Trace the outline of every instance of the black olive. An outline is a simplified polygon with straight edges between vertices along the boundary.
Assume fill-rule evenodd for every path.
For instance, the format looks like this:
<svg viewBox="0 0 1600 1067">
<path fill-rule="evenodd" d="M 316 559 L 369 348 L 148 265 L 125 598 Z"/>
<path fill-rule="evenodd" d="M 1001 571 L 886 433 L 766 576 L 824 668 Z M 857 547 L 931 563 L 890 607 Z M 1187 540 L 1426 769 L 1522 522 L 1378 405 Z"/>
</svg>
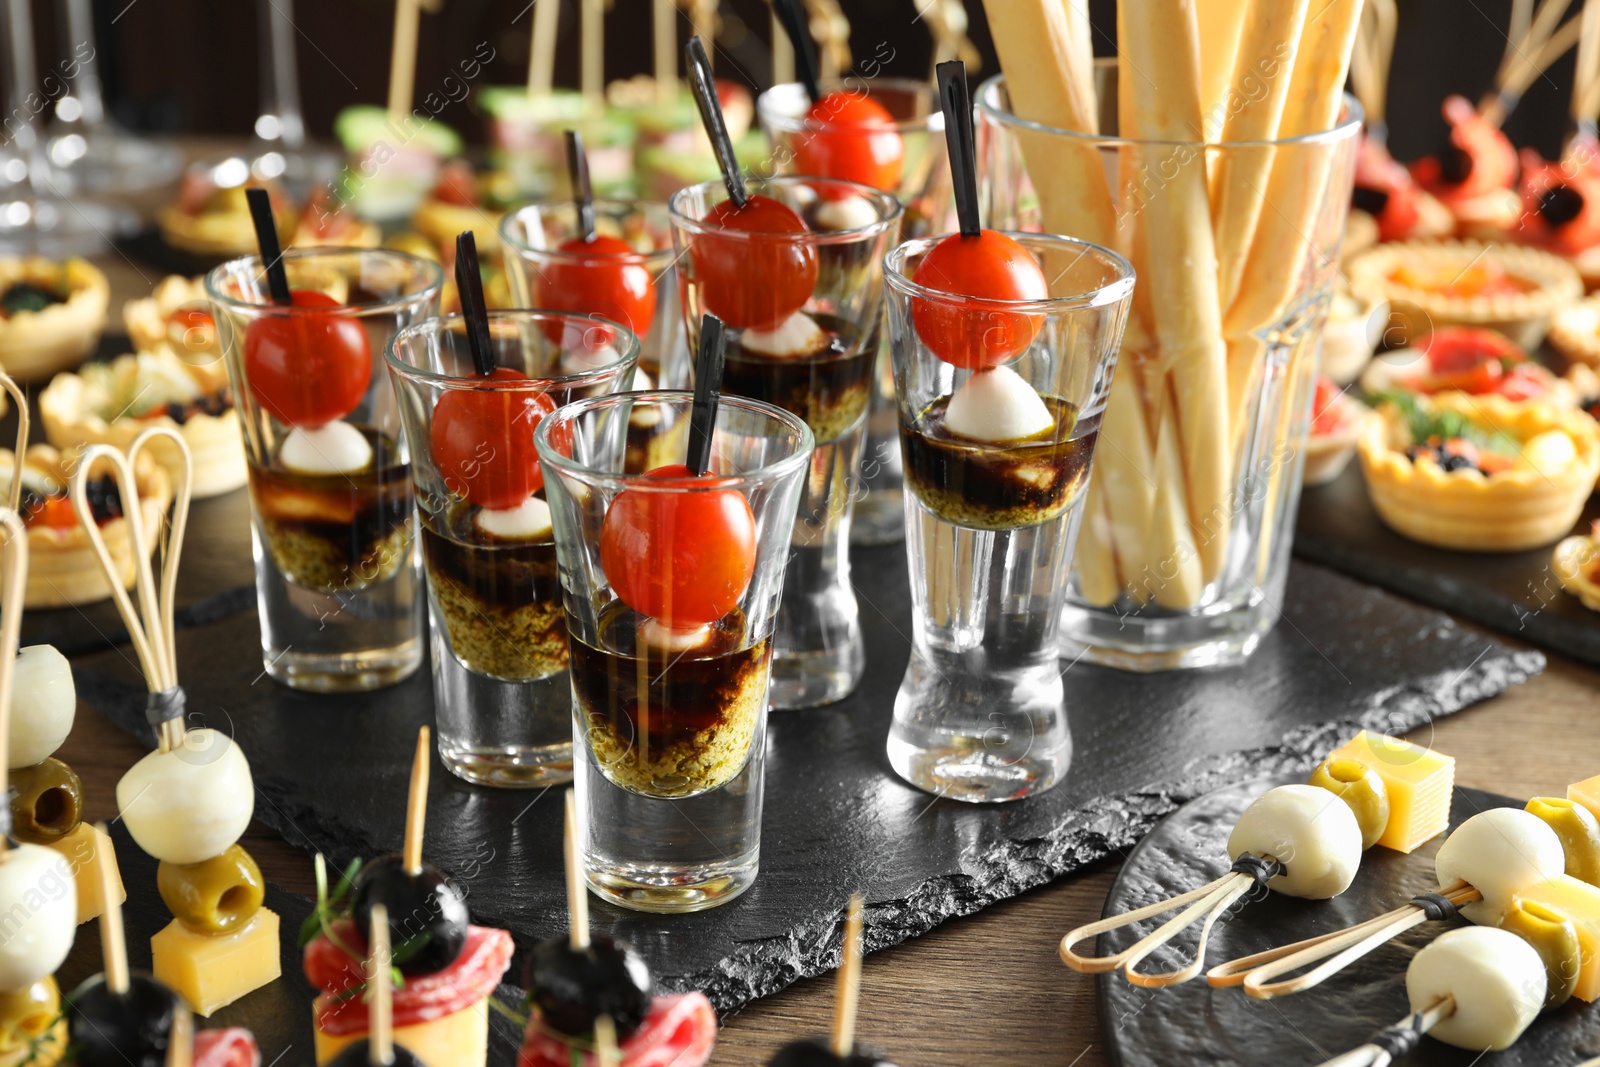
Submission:
<svg viewBox="0 0 1600 1067">
<path fill-rule="evenodd" d="M 524 984 L 531 1003 L 547 1028 L 567 1036 L 580 1037 L 592 1034 L 594 1020 L 603 1013 L 611 1017 L 620 1040 L 636 1032 L 648 1014 L 653 997 L 653 982 L 647 966 L 626 944 L 602 935 L 594 935 L 588 948 L 574 951 L 567 936 L 537 942 L 524 966 Z"/>
<path fill-rule="evenodd" d="M 323 1067 L 367 1067 L 371 1061 L 371 1053 L 368 1040 L 362 1039 L 349 1044 Z M 392 1067 L 428 1067 L 416 1055 L 396 1043 L 393 1047 Z"/>
<path fill-rule="evenodd" d="M 1472 155 L 1460 149 L 1452 140 L 1439 155 L 1441 177 L 1450 185 L 1460 185 L 1466 182 L 1473 172 L 1474 162 Z"/>
<path fill-rule="evenodd" d="M 0 296 L 0 309 L 8 317 L 24 311 L 37 312 L 55 304 L 63 303 L 62 298 L 49 290 L 23 281 L 12 286 Z"/>
<path fill-rule="evenodd" d="M 1541 216 L 1552 227 L 1558 228 L 1574 220 L 1581 214 L 1585 203 L 1583 194 L 1569 185 L 1559 184 L 1550 187 L 1540 197 L 1538 209 Z"/>
<path fill-rule="evenodd" d="M 107 475 L 87 481 L 85 494 L 90 507 L 92 515 L 98 524 L 104 524 L 123 515 L 123 511 L 120 493 L 114 480 Z"/>
<path fill-rule="evenodd" d="M 164 1067 L 176 1011 L 185 1009 L 181 997 L 149 975 L 132 974 L 127 992 L 120 995 L 112 993 L 101 974 L 90 978 L 71 993 L 64 1008 L 77 1067 Z"/>
<path fill-rule="evenodd" d="M 804 1040 L 789 1043 L 780 1049 L 768 1063 L 768 1067 L 895 1067 L 892 1063 L 857 1045 L 852 1050 L 850 1055 L 841 1057 L 832 1052 L 829 1044 L 821 1040 Z"/>
<path fill-rule="evenodd" d="M 1457 454 L 1440 454 L 1439 463 L 1441 469 L 1447 472 L 1476 469 L 1476 465 L 1468 457 Z"/>
<path fill-rule="evenodd" d="M 387 906 L 394 961 L 403 974 L 412 976 L 437 973 L 458 959 L 466 943 L 469 918 L 465 898 L 452 879 L 428 863 L 416 875 L 406 871 L 400 853 L 380 857 L 362 866 L 355 881 L 352 916 L 363 939 L 370 928 L 372 906 L 377 902 Z"/>
<path fill-rule="evenodd" d="M 1352 197 L 1352 206 L 1375 216 L 1381 215 L 1390 200 L 1390 193 L 1384 190 L 1356 185 L 1353 190 Z"/>
</svg>

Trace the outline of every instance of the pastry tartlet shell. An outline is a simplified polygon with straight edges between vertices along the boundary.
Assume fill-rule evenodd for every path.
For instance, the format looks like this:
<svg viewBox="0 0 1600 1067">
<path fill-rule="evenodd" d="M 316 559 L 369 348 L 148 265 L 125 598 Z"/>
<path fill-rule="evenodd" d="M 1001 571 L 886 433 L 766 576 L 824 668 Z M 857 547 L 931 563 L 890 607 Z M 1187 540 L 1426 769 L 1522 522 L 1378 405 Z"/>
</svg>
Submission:
<svg viewBox="0 0 1600 1067">
<path fill-rule="evenodd" d="M 68 292 L 65 300 L 36 312 L 26 311 L 0 321 L 0 366 L 17 381 L 38 380 L 77 364 L 94 350 L 105 325 L 109 300 L 109 284 L 103 272 L 83 259 L 70 259 L 63 263 L 41 257 L 0 257 L 0 292 L 22 281 L 53 289 L 64 275 Z"/>
<path fill-rule="evenodd" d="M 1591 610 L 1600 612 L 1600 582 L 1596 576 L 1596 561 L 1600 559 L 1600 541 L 1593 537 L 1574 535 L 1563 540 L 1557 545 L 1552 557 L 1552 567 L 1562 587 L 1578 598 L 1583 605 Z"/>
</svg>

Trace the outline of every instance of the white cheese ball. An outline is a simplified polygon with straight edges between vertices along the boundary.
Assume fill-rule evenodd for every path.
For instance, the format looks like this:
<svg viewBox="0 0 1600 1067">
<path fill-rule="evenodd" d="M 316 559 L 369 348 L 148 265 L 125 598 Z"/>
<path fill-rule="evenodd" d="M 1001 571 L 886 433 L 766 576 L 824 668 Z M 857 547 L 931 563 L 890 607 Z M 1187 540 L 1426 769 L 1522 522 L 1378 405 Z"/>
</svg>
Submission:
<svg viewBox="0 0 1600 1067">
<path fill-rule="evenodd" d="M 1544 963 L 1536 950 L 1516 934 L 1490 927 L 1463 927 L 1446 932 L 1420 950 L 1409 965 L 1405 982 L 1412 1011 L 1423 1011 L 1448 994 L 1455 1000 L 1455 1012 L 1431 1029 L 1430 1036 L 1452 1045 L 1477 1052 L 1504 1049 L 1515 1043 L 1537 1015 L 1544 1001 L 1547 981 Z"/>
<path fill-rule="evenodd" d="M 70 733 L 75 717 L 76 695 L 69 660 L 51 645 L 35 645 L 20 649 L 13 671 L 13 699 L 8 738 L 8 766 L 13 769 L 34 766 L 54 754 Z"/>
<path fill-rule="evenodd" d="M 695 626 L 684 629 L 673 629 L 654 619 L 645 619 L 640 625 L 637 637 L 640 644 L 672 654 L 679 654 L 697 649 L 708 642 L 714 634 L 710 625 Z"/>
<path fill-rule="evenodd" d="M 336 420 L 323 426 L 314 428 L 294 427 L 285 438 L 279 454 L 280 462 L 290 470 L 307 474 L 335 474 L 361 472 L 372 465 L 373 450 L 369 441 L 355 426 L 341 420 Z"/>
<path fill-rule="evenodd" d="M 1436 877 L 1441 888 L 1462 880 L 1476 888 L 1485 899 L 1460 906 L 1460 914 L 1475 924 L 1497 927 L 1517 896 L 1530 886 L 1565 872 L 1565 854 L 1559 839 L 1549 825 L 1527 811 L 1511 808 L 1493 808 L 1470 817 L 1446 838 L 1436 855 Z"/>
<path fill-rule="evenodd" d="M 52 849 L 27 843 L 11 847 L 0 867 L 0 991 L 20 990 L 54 973 L 61 966 L 73 944 L 77 926 L 76 880 L 64 856 Z"/>
<path fill-rule="evenodd" d="M 552 535 L 551 510 L 545 501 L 537 497 L 531 496 L 520 505 L 503 509 L 482 508 L 473 519 L 481 531 L 494 537 L 509 540 L 546 540 Z"/>
<path fill-rule="evenodd" d="M 860 229 L 872 226 L 880 221 L 880 214 L 871 201 L 865 197 L 850 195 L 838 199 L 826 200 L 819 205 L 813 214 L 813 220 L 820 231 L 840 231 Z"/>
<path fill-rule="evenodd" d="M 828 334 L 805 312 L 796 312 L 769 331 L 746 329 L 738 339 L 741 348 L 745 353 L 778 359 L 801 358 L 821 352 L 830 344 Z"/>
<path fill-rule="evenodd" d="M 1026 380 L 1006 365 L 971 374 L 952 394 L 945 413 L 945 424 L 951 433 L 974 440 L 996 443 L 1018 441 L 1045 433 L 1054 426 L 1054 419 L 1041 397 Z"/>
<path fill-rule="evenodd" d="M 1270 889 L 1298 898 L 1323 899 L 1334 897 L 1349 887 L 1360 865 L 1363 850 L 1360 826 L 1349 805 L 1331 791 L 1308 785 L 1283 785 L 1268 791 L 1249 805 L 1236 823 L 1228 841 L 1228 857 L 1235 860 L 1244 852 L 1276 858 L 1286 870 L 1268 883 Z"/>
<path fill-rule="evenodd" d="M 159 860 L 177 864 L 193 864 L 219 856 L 240 839 L 253 815 L 254 786 L 248 763 L 240 748 L 229 737 L 211 729 L 189 730 L 182 747 L 166 752 L 152 752 L 140 760 L 118 781 L 117 804 L 129 832 L 144 851 Z"/>
</svg>

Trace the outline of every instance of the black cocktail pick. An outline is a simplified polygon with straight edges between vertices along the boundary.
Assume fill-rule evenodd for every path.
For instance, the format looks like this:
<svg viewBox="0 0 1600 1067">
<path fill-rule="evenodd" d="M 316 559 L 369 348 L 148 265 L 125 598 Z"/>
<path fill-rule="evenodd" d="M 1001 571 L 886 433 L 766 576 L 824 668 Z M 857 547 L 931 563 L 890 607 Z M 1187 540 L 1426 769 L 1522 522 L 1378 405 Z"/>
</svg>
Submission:
<svg viewBox="0 0 1600 1067">
<path fill-rule="evenodd" d="M 474 235 L 471 231 L 464 231 L 458 235 L 456 245 L 455 274 L 468 343 L 477 373 L 483 377 L 490 377 L 496 369 Z"/>
<path fill-rule="evenodd" d="M 724 322 L 714 314 L 705 313 L 701 320 L 695 375 L 696 384 L 689 430 L 686 464 L 692 474 L 703 475 L 710 466 L 711 448 L 723 374 L 725 347 Z"/>
<path fill-rule="evenodd" d="M 579 234 L 586 243 L 595 237 L 595 217 L 592 186 L 586 154 L 581 134 L 577 130 L 568 129 L 565 134 L 568 167 L 571 187 L 573 194 Z"/>
<path fill-rule="evenodd" d="M 696 36 L 691 38 L 685 48 L 689 82 L 701 114 L 704 127 L 711 141 L 730 198 L 738 208 L 743 208 L 749 199 L 744 180 L 721 109 L 708 56 L 700 39 Z"/>
<path fill-rule="evenodd" d="M 959 59 L 939 63 L 936 69 L 939 92 L 944 118 L 950 165 L 960 233 L 967 237 L 979 235 L 981 228 L 976 169 L 973 112 L 965 66 Z"/>
<path fill-rule="evenodd" d="M 811 102 L 815 103 L 822 98 L 818 75 L 818 61 L 806 16 L 801 6 L 801 0 L 773 0 L 774 10 L 790 39 L 794 51 L 796 72 Z"/>
<path fill-rule="evenodd" d="M 270 296 L 273 302 L 287 304 L 292 300 L 269 194 L 264 188 L 252 187 L 245 191 L 257 238 L 260 257 L 266 270 Z"/>
</svg>

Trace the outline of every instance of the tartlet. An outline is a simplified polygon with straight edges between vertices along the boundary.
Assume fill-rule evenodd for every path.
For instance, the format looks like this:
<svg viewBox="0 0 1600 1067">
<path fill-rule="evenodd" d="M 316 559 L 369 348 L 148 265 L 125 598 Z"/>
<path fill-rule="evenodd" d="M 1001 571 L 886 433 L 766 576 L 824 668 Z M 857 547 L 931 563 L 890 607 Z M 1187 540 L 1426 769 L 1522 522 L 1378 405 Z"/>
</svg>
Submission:
<svg viewBox="0 0 1600 1067">
<path fill-rule="evenodd" d="M 1313 406 L 1313 418 L 1304 448 L 1305 454 L 1303 481 L 1306 486 L 1323 485 L 1336 479 L 1344 470 L 1355 452 L 1358 436 L 1370 409 L 1341 389 L 1330 378 L 1321 377 L 1317 381 Z"/>
<path fill-rule="evenodd" d="M 1393 323 L 1402 329 L 1407 340 L 1449 325 L 1488 327 L 1500 331 L 1524 349 L 1535 349 L 1542 340 L 1555 313 L 1583 295 L 1583 284 L 1572 264 L 1557 256 L 1532 248 L 1465 241 L 1412 241 L 1379 246 L 1352 259 L 1347 267 L 1353 293 L 1359 297 L 1390 302 Z"/>
<path fill-rule="evenodd" d="M 195 367 L 164 346 L 149 352 L 122 356 L 111 362 L 88 364 L 77 373 L 60 373 L 39 396 L 40 416 L 51 444 L 61 449 L 88 443 L 106 443 L 125 451 L 142 431 L 153 425 L 171 426 L 184 437 L 193 458 L 193 496 L 210 497 L 237 489 L 247 482 L 247 468 L 239 421 L 225 382 L 218 383 L 204 368 Z M 172 476 L 181 460 L 171 443 L 160 439 L 151 443 L 151 452 Z"/>
<path fill-rule="evenodd" d="M 1578 598 L 1583 605 L 1591 610 L 1600 612 L 1600 522 L 1590 535 L 1573 535 L 1562 540 L 1555 549 L 1552 558 L 1552 567 L 1562 587 Z"/>
<path fill-rule="evenodd" d="M 1447 471 L 1434 454 L 1460 438 L 1418 440 L 1407 414 L 1393 402 L 1385 404 L 1362 425 L 1357 446 L 1373 506 L 1385 524 L 1409 539 L 1443 548 L 1487 552 L 1519 551 L 1552 543 L 1573 529 L 1600 471 L 1600 429 L 1585 413 L 1552 405 L 1511 401 L 1501 397 L 1447 393 L 1431 398 L 1416 398 L 1410 402 L 1426 419 L 1450 423 L 1483 437 L 1502 439 L 1511 451 L 1482 450 L 1486 458 L 1493 454 L 1505 467 L 1487 475 L 1471 462 Z"/>
<path fill-rule="evenodd" d="M 1600 380 L 1588 366 L 1572 364 L 1565 376 L 1558 377 L 1552 370 L 1532 358 L 1503 335 L 1495 331 L 1463 327 L 1447 327 L 1421 339 L 1415 346 L 1389 351 L 1372 360 L 1360 377 L 1361 388 L 1370 397 L 1377 397 L 1397 390 L 1432 395 L 1452 390 L 1477 395 L 1496 394 L 1515 401 L 1550 402 L 1562 407 L 1576 407 L 1580 399 L 1600 394 Z"/>
<path fill-rule="evenodd" d="M 453 249 L 455 240 L 461 232 L 472 231 L 480 256 L 496 255 L 500 249 L 499 226 L 504 213 L 485 206 L 473 168 L 464 161 L 452 161 L 441 168 L 438 181 L 427 199 L 419 205 L 411 219 L 411 226 L 427 238 L 438 249 Z"/>
<path fill-rule="evenodd" d="M 226 381 L 226 372 L 221 360 L 221 349 L 211 305 L 201 278 L 188 279 L 178 275 L 170 275 L 156 284 L 150 296 L 126 301 L 123 307 L 123 321 L 134 352 L 152 351 L 165 345 L 186 361 L 205 366 L 209 377 L 220 383 Z"/>
<path fill-rule="evenodd" d="M 104 273 L 83 259 L 57 261 L 39 257 L 4 257 L 0 259 L 0 366 L 16 380 L 35 380 L 75 364 L 94 350 L 105 325 L 110 289 Z"/>
<path fill-rule="evenodd" d="M 109 598 L 113 593 L 84 528 L 78 523 L 66 497 L 66 487 L 76 460 L 76 451 L 62 452 L 49 445 L 29 446 L 22 465 L 24 488 L 22 509 L 28 536 L 29 564 L 24 604 L 26 608 L 49 608 L 91 603 Z M 153 546 L 171 500 L 171 482 L 162 467 L 148 456 L 140 454 L 134 466 L 135 483 L 142 501 L 140 520 L 147 543 Z M 135 567 L 128 518 L 120 513 L 120 499 L 116 515 L 99 523 L 99 531 L 126 587 L 132 586 Z M 0 492 L 7 492 L 16 464 L 13 452 L 0 448 Z"/>
<path fill-rule="evenodd" d="M 271 198 L 276 223 L 280 233 L 292 232 L 297 220 L 294 204 L 276 183 L 259 181 L 253 178 L 231 185 L 218 185 L 219 176 L 238 181 L 226 168 L 237 163 L 243 169 L 242 161 L 229 160 L 221 164 L 196 164 L 186 172 L 180 184 L 177 200 L 160 211 L 157 223 L 163 238 L 171 247 L 200 257 L 220 259 L 254 252 L 257 248 L 253 221 L 247 204 L 246 189 L 254 185 L 266 188 Z"/>
<path fill-rule="evenodd" d="M 1344 385 L 1356 379 L 1369 362 L 1380 340 L 1387 318 L 1387 307 L 1369 298 L 1359 298 L 1342 291 L 1336 291 L 1331 299 L 1323 334 L 1322 372 L 1336 383 Z"/>
<path fill-rule="evenodd" d="M 1551 346 L 1569 361 L 1600 368 L 1600 293 L 1563 308 L 1557 312 L 1550 325 L 1548 339 Z"/>
</svg>

